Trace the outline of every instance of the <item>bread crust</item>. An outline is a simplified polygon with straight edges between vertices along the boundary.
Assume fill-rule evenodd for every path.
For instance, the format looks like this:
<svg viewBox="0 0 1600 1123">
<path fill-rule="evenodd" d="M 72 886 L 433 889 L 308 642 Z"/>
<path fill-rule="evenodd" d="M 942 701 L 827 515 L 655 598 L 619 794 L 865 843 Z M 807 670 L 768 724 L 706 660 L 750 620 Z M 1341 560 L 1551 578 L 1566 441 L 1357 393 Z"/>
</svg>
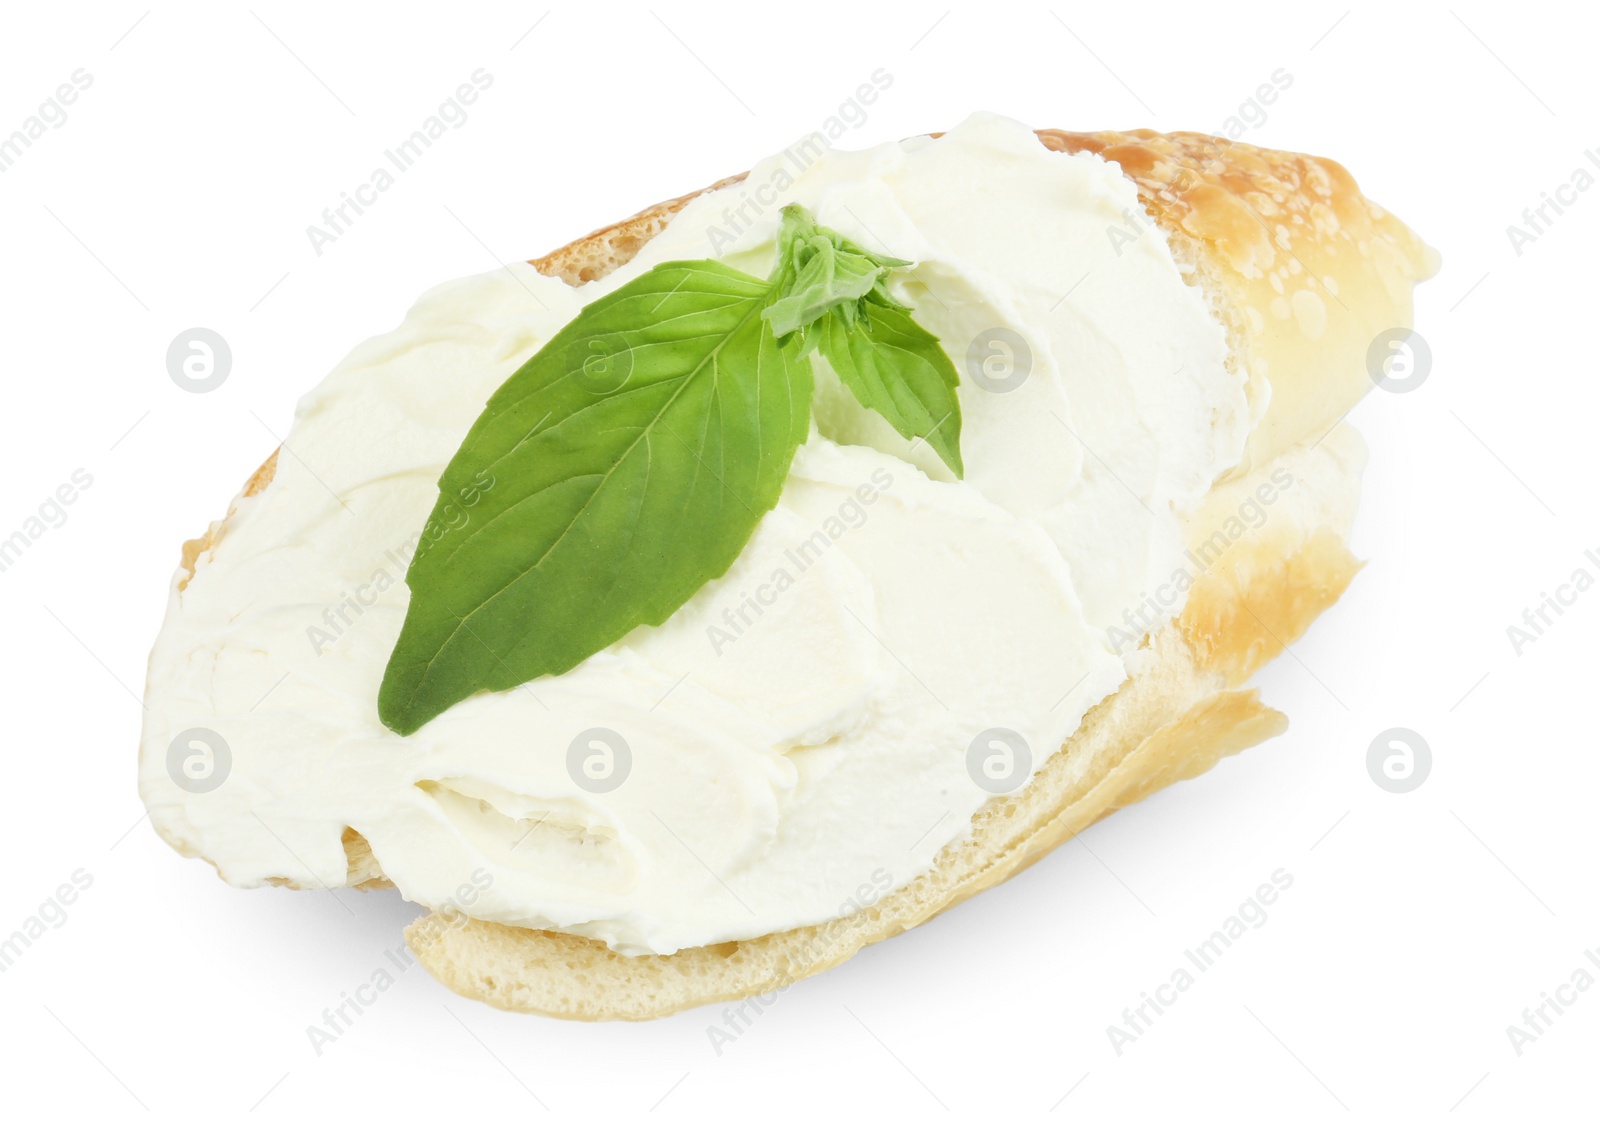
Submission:
<svg viewBox="0 0 1600 1123">
<path fill-rule="evenodd" d="M 406 941 L 429 972 L 457 992 L 503 1009 L 587 1020 L 654 1018 L 706 1003 L 738 1000 L 777 989 L 844 961 L 866 946 L 914 927 L 1025 868 L 1100 818 L 1176 781 L 1201 774 L 1222 758 L 1284 731 L 1288 721 L 1240 686 L 1340 596 L 1360 566 L 1336 531 L 1243 540 L 1195 584 L 1180 616 L 1149 639 L 1133 677 L 1088 713 L 1079 729 L 1018 794 L 992 799 L 975 814 L 971 834 L 948 845 L 927 872 L 869 907 L 823 924 L 664 955 L 624 956 L 589 938 L 434 913 L 407 927 Z M 1411 324 L 1411 286 L 1434 271 L 1437 260 L 1415 234 L 1362 195 L 1347 171 L 1333 162 L 1190 134 L 1043 132 L 1040 143 L 1054 150 L 1095 155 L 1119 164 L 1137 186 L 1140 199 L 1228 333 L 1231 352 L 1260 418 L 1246 456 L 1259 465 L 1340 419 L 1368 387 L 1365 351 L 1377 331 Z M 530 262 L 538 270 L 575 286 L 597 279 L 628 261 L 701 191 L 647 209 Z M 349 883 L 372 888 L 389 886 L 364 839 L 346 830 Z M 226 518 L 184 546 L 182 588 L 198 561 L 225 534 Z M 272 480 L 276 453 L 250 479 L 242 495 L 256 495 Z M 704 189 L 709 192 L 744 178 L 739 174 Z"/>
</svg>

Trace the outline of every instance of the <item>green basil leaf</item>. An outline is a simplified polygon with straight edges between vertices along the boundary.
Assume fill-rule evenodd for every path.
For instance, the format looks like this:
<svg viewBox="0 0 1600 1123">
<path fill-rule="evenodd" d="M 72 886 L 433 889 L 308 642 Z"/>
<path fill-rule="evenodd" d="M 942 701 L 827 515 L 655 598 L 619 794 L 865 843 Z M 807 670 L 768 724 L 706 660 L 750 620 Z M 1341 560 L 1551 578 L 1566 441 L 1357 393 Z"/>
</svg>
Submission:
<svg viewBox="0 0 1600 1123">
<path fill-rule="evenodd" d="M 900 259 L 871 253 L 828 228 L 818 226 L 802 207 L 791 205 L 783 208 L 778 247 L 779 263 L 772 280 L 780 295 L 763 314 L 779 339 L 816 321 L 832 309 L 842 310 L 848 323 L 855 324 L 858 304 L 871 293 L 893 305 L 882 283 L 891 269 L 912 263 Z"/>
<path fill-rule="evenodd" d="M 779 496 L 796 450 L 809 433 L 811 366 L 796 342 L 781 347 L 761 317 L 773 286 L 713 261 L 664 263 L 589 305 L 495 393 L 443 474 L 426 542 L 407 572 L 412 599 L 379 693 L 379 715 L 387 726 L 405 735 L 477 691 L 509 689 L 542 675 L 564 672 L 642 624 L 661 624 L 704 584 L 726 572 Z"/>
<path fill-rule="evenodd" d="M 861 405 L 880 413 L 906 439 L 924 438 L 959 480 L 965 474 L 960 449 L 961 416 L 957 392 L 960 376 L 934 336 L 915 322 L 909 310 L 869 299 L 861 304 L 861 319 L 852 326 L 835 312 L 813 326 L 821 353 Z"/>
</svg>

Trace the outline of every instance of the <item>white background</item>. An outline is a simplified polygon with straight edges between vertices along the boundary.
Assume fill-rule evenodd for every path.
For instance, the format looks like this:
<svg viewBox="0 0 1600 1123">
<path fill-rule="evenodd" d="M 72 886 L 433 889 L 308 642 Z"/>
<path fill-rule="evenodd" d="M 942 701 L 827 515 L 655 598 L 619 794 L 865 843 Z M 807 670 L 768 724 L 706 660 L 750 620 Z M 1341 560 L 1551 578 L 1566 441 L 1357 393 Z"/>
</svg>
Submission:
<svg viewBox="0 0 1600 1123">
<path fill-rule="evenodd" d="M 78 868 L 94 883 L 0 978 L 6 1111 L 31 1119 L 80 1109 L 94 1117 L 366 1117 L 439 1111 L 712 1117 L 1041 1114 L 1144 1117 L 1494 1119 L 1593 1108 L 1600 993 L 1586 992 L 1519 1058 L 1505 1031 L 1600 948 L 1593 714 L 1600 591 L 1590 591 L 1518 655 L 1505 630 L 1600 548 L 1594 498 L 1596 189 L 1517 256 L 1505 230 L 1600 147 L 1590 25 L 1576 9 L 1323 4 L 1036 7 L 740 4 L 643 7 L 439 4 L 432 12 L 261 0 L 255 10 L 229 5 L 8 5 L 0 32 L 0 134 L 17 127 L 78 67 L 94 84 L 0 179 L 0 301 L 5 329 L 0 536 L 11 533 L 79 467 L 94 484 L 0 581 L 7 721 L 0 937 L 21 925 Z M 707 1041 L 718 1007 L 644 1025 L 586 1025 L 504 1014 L 454 996 L 415 967 L 319 1058 L 305 1028 L 381 965 L 414 910 L 392 894 L 239 892 L 169 851 L 142 819 L 133 776 L 143 671 L 181 541 L 202 531 L 287 429 L 295 400 L 359 340 L 395 325 L 415 295 L 438 281 L 540 253 L 613 219 L 741 169 L 818 126 L 881 67 L 894 83 L 841 145 L 858 147 L 946 126 L 983 107 L 1041 126 L 1217 129 L 1279 67 L 1294 81 L 1245 141 L 1333 156 L 1444 254 L 1443 272 L 1420 292 L 1418 319 L 1434 368 L 1415 393 L 1373 393 L 1351 416 L 1373 446 L 1355 549 L 1371 562 L 1345 597 L 1258 685 L 1293 720 L 1290 733 L 1106 821 L 1014 881 L 786 993 L 720 1057 Z M 304 231 L 479 66 L 495 77 L 470 114 L 320 257 Z M 1279 867 L 1294 887 L 1140 1039 L 1117 1056 L 1105 1031 Z M 1414 728 L 1432 745 L 1433 771 L 1416 792 L 1394 796 L 1368 778 L 1367 745 L 1390 726 Z M 224 334 L 235 364 L 219 391 L 188 394 L 167 377 L 167 343 L 196 324 Z"/>
</svg>

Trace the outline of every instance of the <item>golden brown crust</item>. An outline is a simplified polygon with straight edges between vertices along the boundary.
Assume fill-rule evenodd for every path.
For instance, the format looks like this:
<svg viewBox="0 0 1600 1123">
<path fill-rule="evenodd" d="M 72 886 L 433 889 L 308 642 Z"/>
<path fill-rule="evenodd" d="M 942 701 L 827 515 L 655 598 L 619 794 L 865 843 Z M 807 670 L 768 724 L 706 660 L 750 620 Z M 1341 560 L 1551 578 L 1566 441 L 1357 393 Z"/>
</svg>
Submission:
<svg viewBox="0 0 1600 1123">
<path fill-rule="evenodd" d="M 1168 723 L 1150 737 L 1118 766 L 1127 779 L 1100 816 L 1137 802 L 1171 783 L 1201 775 L 1221 759 L 1285 732 L 1288 720 L 1283 714 L 1260 703 L 1257 690 L 1220 692 L 1200 701 L 1178 720 Z"/>
<path fill-rule="evenodd" d="M 1317 436 L 1346 414 L 1372 385 L 1366 355 L 1378 333 L 1411 324 L 1411 288 L 1437 271 L 1437 257 L 1413 231 L 1362 194 L 1350 172 L 1332 160 L 1257 147 L 1199 133 L 1111 132 L 1077 133 L 1045 129 L 1038 134 L 1046 147 L 1071 153 L 1088 152 L 1117 164 L 1135 183 L 1146 209 L 1166 233 L 1180 262 L 1196 268 L 1203 289 L 1227 296 L 1214 307 L 1226 325 L 1252 401 L 1264 414 L 1251 436 L 1245 467 L 1265 463 L 1297 443 Z"/>
<path fill-rule="evenodd" d="M 214 548 L 224 532 L 227 521 L 236 511 L 237 498 L 231 505 L 223 519 L 212 523 L 203 535 L 197 538 L 185 541 L 181 550 L 180 567 L 182 572 L 177 587 L 181 592 L 193 576 L 200 556 Z M 250 477 L 241 492 L 239 498 L 248 498 L 260 493 L 268 486 L 274 477 L 280 449 L 275 449 Z"/>
<path fill-rule="evenodd" d="M 275 449 L 250 478 L 246 483 L 242 493 L 243 497 L 251 497 L 265 490 L 275 476 L 276 468 L 280 450 Z"/>
<path fill-rule="evenodd" d="M 575 286 L 597 279 L 629 260 L 685 206 L 699 195 L 719 189 L 744 179 L 746 172 L 720 180 L 708 187 L 649 207 L 628 218 L 595 231 L 544 256 L 529 262 L 541 272 Z"/>
<path fill-rule="evenodd" d="M 1300 638 L 1319 615 L 1336 601 L 1362 566 L 1336 532 L 1322 528 L 1308 537 L 1271 535 L 1257 547 L 1231 555 L 1200 578 L 1193 586 L 1177 623 L 1186 640 L 1203 663 L 1221 673 L 1230 687 L 1240 685 L 1291 643 Z"/>
</svg>

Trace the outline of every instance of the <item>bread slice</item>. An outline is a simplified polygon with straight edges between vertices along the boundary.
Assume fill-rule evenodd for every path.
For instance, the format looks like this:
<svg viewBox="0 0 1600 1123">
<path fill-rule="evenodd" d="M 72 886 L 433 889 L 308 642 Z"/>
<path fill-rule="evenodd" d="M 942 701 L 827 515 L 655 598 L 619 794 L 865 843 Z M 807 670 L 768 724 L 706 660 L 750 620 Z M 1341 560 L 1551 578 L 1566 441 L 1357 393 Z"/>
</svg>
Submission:
<svg viewBox="0 0 1600 1123">
<path fill-rule="evenodd" d="M 1241 685 L 1340 596 L 1359 567 L 1336 527 L 1278 528 L 1267 537 L 1242 539 L 1198 579 L 1179 618 L 1146 640 L 1129 681 L 1090 711 L 1077 731 L 1015 795 L 992 798 L 974 817 L 970 834 L 949 844 L 925 874 L 868 907 L 818 925 L 664 955 L 625 956 L 587 938 L 434 913 L 411 924 L 405 937 L 421 963 L 451 989 L 503 1009 L 582 1019 L 649 1019 L 710 1002 L 739 1000 L 774 990 L 844 961 L 868 945 L 907 930 L 1020 871 L 1100 818 L 1284 730 L 1286 719 Z M 1362 196 L 1350 174 L 1333 162 L 1190 134 L 1050 132 L 1037 134 L 1048 149 L 1099 154 L 1133 179 L 1148 215 L 1165 232 L 1175 258 L 1228 333 L 1231 361 L 1260 417 L 1240 473 L 1328 434 L 1371 385 L 1365 357 L 1375 335 L 1411 323 L 1411 288 L 1436 268 L 1435 256 L 1409 229 Z M 531 262 L 539 270 L 575 286 L 602 277 L 631 259 L 697 192 L 650 208 Z M 347 830 L 348 884 L 370 889 L 389 886 L 362 836 Z M 227 532 L 225 519 L 184 548 L 186 570 Z M 276 463 L 269 458 L 243 493 L 254 494 L 269 483 Z"/>
</svg>

